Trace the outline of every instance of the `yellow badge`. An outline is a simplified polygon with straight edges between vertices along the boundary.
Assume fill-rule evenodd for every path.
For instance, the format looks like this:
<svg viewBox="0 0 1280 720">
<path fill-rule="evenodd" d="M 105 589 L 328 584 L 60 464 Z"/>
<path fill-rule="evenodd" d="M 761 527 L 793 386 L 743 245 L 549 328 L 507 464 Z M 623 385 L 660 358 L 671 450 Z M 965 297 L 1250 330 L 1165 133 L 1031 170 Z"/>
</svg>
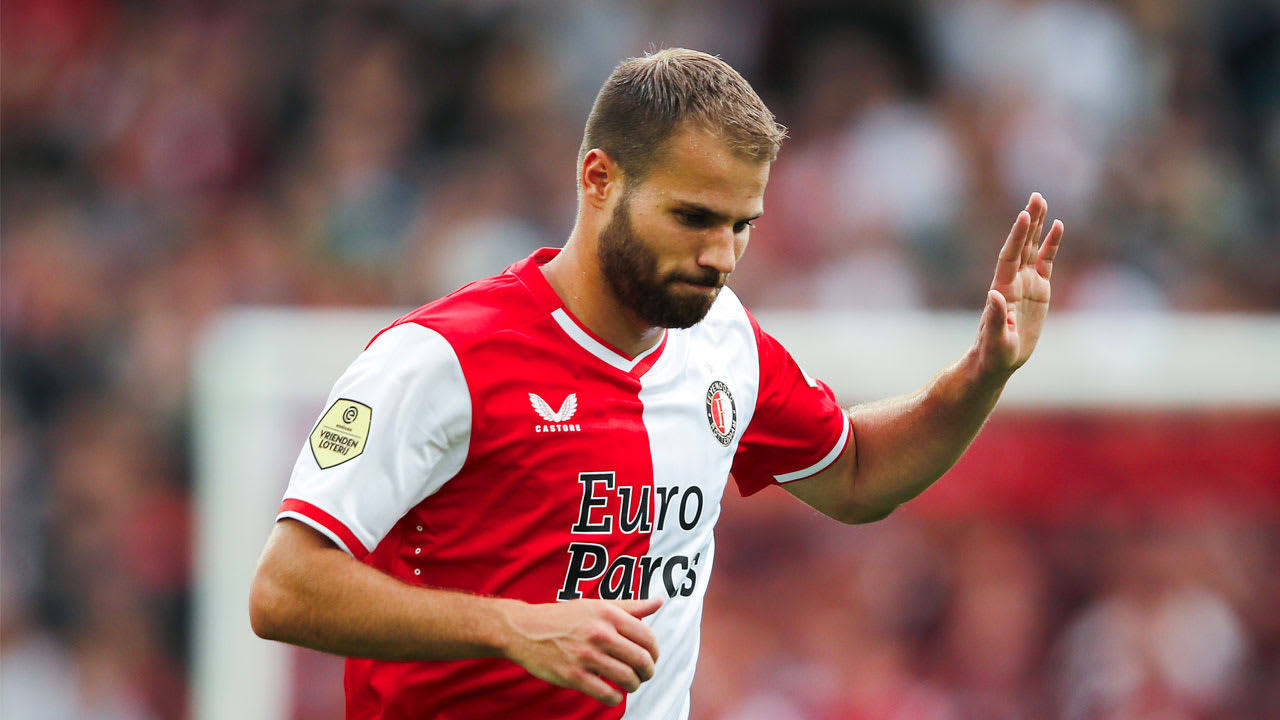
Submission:
<svg viewBox="0 0 1280 720">
<path fill-rule="evenodd" d="M 364 450 L 369 430 L 372 411 L 369 406 L 349 399 L 338 399 L 326 412 L 310 435 L 310 445 L 314 456 L 320 468 L 325 469 L 338 465 L 359 456 Z"/>
</svg>

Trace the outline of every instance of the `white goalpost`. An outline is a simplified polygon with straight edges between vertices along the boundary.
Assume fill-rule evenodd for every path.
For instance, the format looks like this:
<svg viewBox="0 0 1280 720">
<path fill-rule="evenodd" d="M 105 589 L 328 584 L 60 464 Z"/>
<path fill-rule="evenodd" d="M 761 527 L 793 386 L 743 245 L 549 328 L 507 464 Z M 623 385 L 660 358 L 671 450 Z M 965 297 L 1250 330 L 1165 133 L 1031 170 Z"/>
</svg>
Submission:
<svg viewBox="0 0 1280 720">
<path fill-rule="evenodd" d="M 193 413 L 197 515 L 192 716 L 195 720 L 281 720 L 293 716 L 291 654 L 286 647 L 258 639 L 250 629 L 247 610 L 249 585 L 256 561 L 276 513 L 294 461 L 334 381 L 376 332 L 404 312 L 400 309 L 340 310 L 249 308 L 224 313 L 203 333 L 195 359 Z M 1000 408 L 1280 409 L 1280 316 L 1173 314 L 1092 315 L 1053 313 L 1037 353 L 1010 383 Z M 977 329 L 979 313 L 875 314 L 760 312 L 760 323 L 790 349 L 809 374 L 827 381 L 846 404 L 913 391 L 969 346 Z"/>
</svg>

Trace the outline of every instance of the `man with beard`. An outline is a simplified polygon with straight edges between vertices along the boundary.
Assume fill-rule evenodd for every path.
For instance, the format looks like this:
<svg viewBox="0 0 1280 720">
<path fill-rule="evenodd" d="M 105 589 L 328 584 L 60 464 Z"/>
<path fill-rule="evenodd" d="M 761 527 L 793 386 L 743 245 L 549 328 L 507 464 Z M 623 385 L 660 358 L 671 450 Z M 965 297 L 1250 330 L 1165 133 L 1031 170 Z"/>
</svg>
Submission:
<svg viewBox="0 0 1280 720">
<path fill-rule="evenodd" d="M 588 120 L 578 164 L 577 223 L 563 250 L 547 249 L 405 316 L 377 335 L 337 383 L 296 464 L 251 592 L 251 620 L 258 635 L 347 656 L 347 718 L 687 718 L 703 599 L 714 556 L 713 528 L 730 472 L 743 495 L 777 484 L 834 519 L 854 524 L 879 519 L 937 479 L 969 445 L 1011 376 L 1036 345 L 1048 306 L 1050 269 L 1063 229 L 1056 221 L 1040 243 L 1047 204 L 1034 193 L 1004 243 L 974 346 L 914 395 L 845 411 L 827 386 L 807 376 L 724 285 L 744 251 L 784 132 L 745 80 L 718 58 L 686 50 L 667 50 L 621 63 L 603 87 Z"/>
</svg>

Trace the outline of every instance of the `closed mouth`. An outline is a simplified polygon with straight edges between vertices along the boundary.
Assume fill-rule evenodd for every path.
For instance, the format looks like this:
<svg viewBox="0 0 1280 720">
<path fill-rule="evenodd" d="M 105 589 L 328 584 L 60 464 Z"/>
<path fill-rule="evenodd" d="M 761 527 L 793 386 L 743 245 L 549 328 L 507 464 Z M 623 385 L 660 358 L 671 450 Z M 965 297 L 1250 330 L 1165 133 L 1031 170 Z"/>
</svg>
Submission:
<svg viewBox="0 0 1280 720">
<path fill-rule="evenodd" d="M 680 280 L 679 283 L 704 291 L 710 292 L 720 289 L 721 285 L 717 284 L 703 284 L 703 283 L 686 280 Z"/>
</svg>

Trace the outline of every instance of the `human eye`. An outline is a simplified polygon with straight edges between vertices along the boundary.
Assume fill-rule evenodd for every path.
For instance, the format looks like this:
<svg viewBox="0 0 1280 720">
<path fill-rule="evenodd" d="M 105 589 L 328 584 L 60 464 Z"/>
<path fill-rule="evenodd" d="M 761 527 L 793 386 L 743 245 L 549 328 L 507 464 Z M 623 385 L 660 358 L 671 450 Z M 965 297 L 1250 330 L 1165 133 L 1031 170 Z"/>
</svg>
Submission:
<svg viewBox="0 0 1280 720">
<path fill-rule="evenodd" d="M 679 221 L 686 226 L 700 229 L 709 227 L 711 223 L 711 217 L 706 213 L 697 211 L 679 210 L 675 212 Z"/>
<path fill-rule="evenodd" d="M 754 222 L 750 221 L 740 221 L 734 225 L 734 233 L 739 234 L 743 232 L 749 228 L 754 228 L 755 226 Z"/>
</svg>

